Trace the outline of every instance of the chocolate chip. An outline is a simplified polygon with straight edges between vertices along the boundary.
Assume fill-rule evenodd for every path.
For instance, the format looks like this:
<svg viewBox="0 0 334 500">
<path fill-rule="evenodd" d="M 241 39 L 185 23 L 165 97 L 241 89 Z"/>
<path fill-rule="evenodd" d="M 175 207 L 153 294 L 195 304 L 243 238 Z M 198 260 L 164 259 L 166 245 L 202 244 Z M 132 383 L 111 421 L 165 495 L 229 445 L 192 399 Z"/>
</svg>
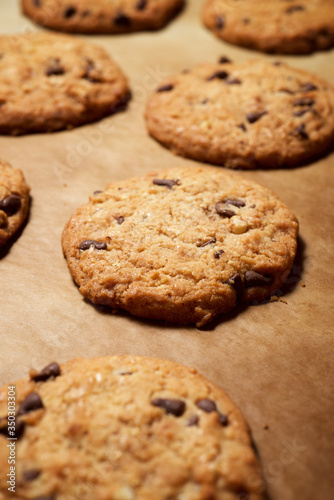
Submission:
<svg viewBox="0 0 334 500">
<path fill-rule="evenodd" d="M 124 221 L 124 217 L 123 216 L 119 216 L 117 219 L 117 222 L 120 226 Z"/>
<path fill-rule="evenodd" d="M 307 109 L 302 109 L 295 112 L 293 114 L 294 117 L 298 117 L 302 116 L 306 113 L 312 111 L 312 109 L 309 109 L 305 108 Z"/>
<path fill-rule="evenodd" d="M 57 362 L 53 362 L 42 369 L 39 373 L 32 377 L 32 379 L 36 382 L 49 380 L 47 379 L 51 378 L 55 378 L 59 376 L 60 374 L 60 367 Z"/>
<path fill-rule="evenodd" d="M 218 419 L 220 424 L 225 427 L 226 426 L 228 425 L 228 420 L 227 416 L 223 414 L 220 412 L 218 412 Z"/>
<path fill-rule="evenodd" d="M 154 185 L 163 186 L 169 187 L 168 188 L 168 189 L 172 189 L 174 185 L 179 185 L 179 180 L 161 179 L 154 179 L 153 182 Z"/>
<path fill-rule="evenodd" d="M 215 402 L 214 401 L 210 399 L 204 398 L 195 403 L 197 407 L 206 412 L 209 413 L 216 411 L 217 411 L 217 407 Z"/>
<path fill-rule="evenodd" d="M 216 28 L 219 29 L 223 29 L 225 23 L 225 19 L 224 16 L 220 15 L 218 17 L 217 15 L 216 22 Z"/>
<path fill-rule="evenodd" d="M 242 123 L 241 123 L 237 125 L 237 127 L 244 131 L 246 131 L 247 130 L 245 125 Z"/>
<path fill-rule="evenodd" d="M 289 14 L 292 13 L 299 11 L 303 11 L 305 10 L 304 6 L 300 5 L 295 5 L 293 6 L 292 6 L 286 9 L 285 13 Z"/>
<path fill-rule="evenodd" d="M 103 192 L 100 190 L 96 190 L 96 192 L 95 190 L 93 194 L 96 195 L 100 194 Z"/>
<path fill-rule="evenodd" d="M 290 89 L 283 87 L 278 89 L 280 91 L 278 92 L 282 92 L 292 95 L 296 93 Z"/>
<path fill-rule="evenodd" d="M 40 476 L 41 472 L 41 470 L 37 469 L 31 469 L 29 470 L 23 471 L 23 479 L 28 482 L 32 481 Z"/>
<path fill-rule="evenodd" d="M 293 106 L 311 106 L 314 104 L 314 100 L 312 98 L 306 97 L 305 98 L 301 98 L 296 100 L 293 102 Z"/>
<path fill-rule="evenodd" d="M 8 196 L 1 200 L 0 201 L 0 210 L 5 211 L 6 215 L 11 216 L 15 214 L 20 210 L 21 206 L 21 197 L 17 195 L 13 194 Z"/>
<path fill-rule="evenodd" d="M 79 246 L 79 249 L 82 250 L 87 250 L 92 246 L 97 250 L 106 250 L 107 248 L 107 244 L 104 242 L 100 242 L 95 240 L 91 240 L 87 239 L 87 240 L 82 241 Z"/>
<path fill-rule="evenodd" d="M 22 402 L 19 407 L 18 414 L 19 415 L 23 415 L 30 412 L 40 409 L 44 408 L 43 402 L 42 401 L 38 393 L 34 392 L 31 392 Z"/>
<path fill-rule="evenodd" d="M 249 123 L 251 123 L 251 124 L 257 121 L 263 116 L 268 113 L 266 112 L 268 111 L 264 111 L 260 112 L 252 112 L 247 114 L 246 117 Z"/>
<path fill-rule="evenodd" d="M 134 373 L 130 371 L 121 371 L 123 372 L 119 372 L 119 375 L 125 376 L 127 375 L 131 375 Z"/>
<path fill-rule="evenodd" d="M 117 16 L 114 18 L 114 22 L 117 26 L 124 27 L 128 27 L 131 25 L 131 21 L 129 17 L 122 12 L 118 12 Z"/>
<path fill-rule="evenodd" d="M 223 251 L 222 249 L 214 253 L 214 257 L 217 259 L 219 259 L 222 254 L 224 254 L 224 249 Z"/>
<path fill-rule="evenodd" d="M 178 417 L 182 416 L 186 408 L 186 404 L 182 400 L 174 399 L 168 399 L 156 398 L 151 401 L 151 405 L 159 407 L 165 410 L 167 414 L 172 414 L 177 417 Z"/>
<path fill-rule="evenodd" d="M 3 419 L 0 419 L 0 434 L 3 435 L 8 438 L 15 438 L 18 440 L 23 436 L 25 427 L 25 422 L 22 421 L 17 419 L 15 421 L 15 429 L 14 431 L 14 427 L 8 429 L 8 424 L 7 417 Z M 10 434 L 14 434 L 15 435 L 10 435 Z"/>
<path fill-rule="evenodd" d="M 228 199 L 224 200 L 224 203 L 233 205 L 237 207 L 245 207 L 245 202 L 243 200 L 227 198 Z"/>
<path fill-rule="evenodd" d="M 186 426 L 198 426 L 199 421 L 199 417 L 196 415 L 194 415 L 190 417 L 186 424 Z"/>
<path fill-rule="evenodd" d="M 65 73 L 65 69 L 64 68 L 61 64 L 59 59 L 57 58 L 55 58 L 51 60 L 45 71 L 46 76 L 55 76 L 62 75 Z"/>
<path fill-rule="evenodd" d="M 94 83 L 94 82 L 101 81 L 100 79 L 95 79 L 97 78 L 92 77 L 91 72 L 95 67 L 94 61 L 88 58 L 85 58 L 86 62 L 85 73 L 84 71 L 83 77 Z"/>
<path fill-rule="evenodd" d="M 221 64 L 229 63 L 233 62 L 228 58 L 229 57 L 224 56 L 220 57 L 218 62 Z"/>
<path fill-rule="evenodd" d="M 157 92 L 166 92 L 170 91 L 174 89 L 174 85 L 170 84 L 165 84 L 167 85 L 160 86 L 157 90 Z"/>
<path fill-rule="evenodd" d="M 236 293 L 236 297 L 238 301 L 242 296 L 244 290 L 244 286 L 242 278 L 240 274 L 238 273 L 236 273 L 230 278 L 225 283 L 231 286 L 232 286 Z"/>
<path fill-rule="evenodd" d="M 68 19 L 72 17 L 77 13 L 77 9 L 74 7 L 72 6 L 70 6 L 66 8 L 64 12 L 64 18 Z"/>
<path fill-rule="evenodd" d="M 242 81 L 240 79 L 236 78 L 230 78 L 225 81 L 226 84 L 231 85 L 237 85 L 242 84 Z"/>
<path fill-rule="evenodd" d="M 207 104 L 209 101 L 209 99 L 207 98 L 201 101 L 202 106 L 203 105 Z"/>
<path fill-rule="evenodd" d="M 211 75 L 211 76 L 206 79 L 207 81 L 211 81 L 215 79 L 219 79 L 223 80 L 227 78 L 230 75 L 225 71 L 216 71 L 216 72 Z"/>
<path fill-rule="evenodd" d="M 129 101 L 131 97 L 131 93 L 129 91 L 127 94 L 120 98 L 116 100 L 113 104 L 110 109 L 111 113 L 116 113 L 125 110 Z M 95 79 L 95 81 L 100 81 L 96 79 Z"/>
<path fill-rule="evenodd" d="M 300 124 L 299 126 L 292 130 L 291 135 L 297 135 L 301 137 L 303 139 L 308 140 L 309 138 L 309 136 L 305 129 L 305 124 Z"/>
<path fill-rule="evenodd" d="M 245 285 L 247 288 L 257 286 L 262 286 L 271 284 L 273 281 L 273 277 L 271 276 L 266 276 L 251 270 L 245 273 L 244 277 L 244 281 Z"/>
<path fill-rule="evenodd" d="M 202 248 L 207 246 L 216 242 L 216 238 L 214 238 L 216 237 L 212 238 L 209 240 L 199 245 L 199 247 L 201 247 Z"/>
<path fill-rule="evenodd" d="M 303 84 L 301 88 L 301 90 L 305 92 L 309 91 L 318 90 L 318 87 L 313 84 L 314 83 L 308 82 L 304 84 Z"/>
<path fill-rule="evenodd" d="M 41 7 L 42 3 L 42 1 L 40 0 L 34 0 L 34 2 L 33 0 L 34 6 L 39 7 Z"/>
<path fill-rule="evenodd" d="M 142 10 L 145 9 L 145 8 L 147 4 L 147 0 L 138 0 L 136 5 L 136 9 L 138 10 Z"/>
<path fill-rule="evenodd" d="M 245 25 L 248 25 L 250 23 L 250 19 L 249 18 L 245 18 L 242 20 Z"/>
<path fill-rule="evenodd" d="M 282 64 L 282 62 L 280 61 L 274 61 L 272 64 L 275 66 L 281 66 Z"/>
<path fill-rule="evenodd" d="M 217 203 L 215 209 L 216 207 L 216 212 L 220 215 L 221 215 L 225 218 L 230 218 L 237 214 L 233 211 L 229 209 L 228 210 L 224 204 L 225 203 Z"/>
</svg>

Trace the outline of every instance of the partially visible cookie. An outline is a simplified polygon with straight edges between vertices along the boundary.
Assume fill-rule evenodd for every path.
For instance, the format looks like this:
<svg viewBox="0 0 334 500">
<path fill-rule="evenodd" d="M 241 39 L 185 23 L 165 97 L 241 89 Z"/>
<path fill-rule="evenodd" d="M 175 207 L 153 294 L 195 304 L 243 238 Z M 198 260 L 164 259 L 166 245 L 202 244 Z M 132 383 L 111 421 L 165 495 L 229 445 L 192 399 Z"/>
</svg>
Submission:
<svg viewBox="0 0 334 500">
<path fill-rule="evenodd" d="M 73 127 L 100 119 L 124 108 L 129 98 L 129 88 L 125 76 L 106 52 L 100 47 L 70 36 L 44 33 L 0 36 L 0 133 L 16 135 L 33 132 L 49 132 Z"/>
<path fill-rule="evenodd" d="M 168 361 L 136 356 L 113 356 L 88 359 L 77 359 L 60 366 L 53 362 L 40 372 L 32 371 L 30 380 L 20 380 L 0 388 L 0 496 L 2 500 L 13 499 L 13 492 L 8 490 L 10 445 L 14 443 L 16 464 L 15 499 L 80 500 L 159 500 L 174 499 L 195 500 L 263 500 L 264 485 L 258 461 L 252 448 L 248 427 L 238 408 L 220 388 L 190 368 Z M 10 407 L 16 406 L 15 434 L 18 441 L 7 439 L 8 433 L 13 432 L 13 417 L 7 422 L 9 395 Z"/>
<path fill-rule="evenodd" d="M 334 45 L 334 9 L 333 0 L 206 0 L 203 10 L 203 23 L 217 36 L 227 42 L 272 53 L 289 54 L 306 54 L 318 50 L 328 49 Z"/>
<path fill-rule="evenodd" d="M 147 30 L 156 30 L 165 26 L 182 8 L 185 0 L 56 0 L 21 0 L 23 12 L 34 21 L 46 27 L 65 32 L 80 33 L 123 33 Z"/>
<path fill-rule="evenodd" d="M 167 169 L 109 185 L 105 191 L 94 194 L 89 203 L 78 209 L 66 225 L 62 240 L 64 253 L 72 276 L 85 297 L 97 304 L 124 309 L 139 317 L 158 319 L 182 324 L 191 323 L 202 326 L 219 314 L 231 310 L 237 303 L 263 299 L 283 284 L 295 258 L 298 224 L 294 215 L 272 192 L 256 184 L 218 168 L 208 167 Z"/>
<path fill-rule="evenodd" d="M 21 170 L 15 169 L 8 163 L 0 159 L 0 248 L 14 235 L 23 224 L 28 214 L 29 206 L 29 195 L 30 189 L 25 180 Z"/>
<path fill-rule="evenodd" d="M 221 63 L 213 64 L 203 64 L 180 74 L 169 77 L 148 100 L 146 115 L 147 126 L 150 134 L 156 139 L 176 153 L 189 158 L 233 168 L 269 168 L 295 166 L 307 162 L 328 150 L 334 143 L 334 89 L 330 84 L 314 75 L 302 70 L 292 68 L 285 64 L 253 60 L 240 63 L 232 63 L 223 58 Z"/>
</svg>

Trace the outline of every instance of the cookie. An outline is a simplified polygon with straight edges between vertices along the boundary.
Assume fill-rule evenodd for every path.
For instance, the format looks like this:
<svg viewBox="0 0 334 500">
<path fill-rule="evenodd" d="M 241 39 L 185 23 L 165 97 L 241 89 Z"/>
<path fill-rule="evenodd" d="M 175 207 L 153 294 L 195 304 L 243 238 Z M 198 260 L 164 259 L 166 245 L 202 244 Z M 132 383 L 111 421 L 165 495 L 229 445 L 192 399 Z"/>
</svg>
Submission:
<svg viewBox="0 0 334 500">
<path fill-rule="evenodd" d="M 65 32 L 93 34 L 106 33 L 123 33 L 147 30 L 153 30 L 162 29 L 182 8 L 185 0 L 56 0 L 21 0 L 23 13 L 42 26 Z"/>
<path fill-rule="evenodd" d="M 15 169 L 8 163 L 0 159 L 0 248 L 5 245 L 24 223 L 27 217 L 29 209 L 29 197 L 30 189 L 25 180 L 21 170 Z"/>
<path fill-rule="evenodd" d="M 234 168 L 269 168 L 295 166 L 305 163 L 324 153 L 332 146 L 334 139 L 334 89 L 331 85 L 314 75 L 278 62 L 273 63 L 257 60 L 253 60 L 240 63 L 231 63 L 223 57 L 218 64 L 203 64 L 180 74 L 169 77 L 148 100 L 146 111 L 147 129 L 152 136 L 177 154 L 197 160 Z"/>
<path fill-rule="evenodd" d="M 328 49 L 334 45 L 334 12 L 332 0 L 246 0 L 231 0 L 227 2 L 223 0 L 206 0 L 202 15 L 204 24 L 218 37 L 230 43 L 271 53 L 288 54 L 306 54 L 314 51 Z"/>
<path fill-rule="evenodd" d="M 62 242 L 69 269 L 82 294 L 94 303 L 124 309 L 136 316 L 185 324 L 194 323 L 199 327 L 211 321 L 216 315 L 229 311 L 240 301 L 247 302 L 264 299 L 281 286 L 287 277 L 295 256 L 298 224 L 294 215 L 272 192 L 255 183 L 213 167 L 184 167 L 156 172 L 109 185 L 105 191 L 94 194 L 89 203 L 78 209 L 65 227 Z"/>
<path fill-rule="evenodd" d="M 129 98 L 129 89 L 126 78 L 107 53 L 101 48 L 71 36 L 40 33 L 19 35 L 0 36 L 0 133 L 16 135 L 34 132 L 48 132 L 71 128 L 100 119 L 124 108 Z"/>
<path fill-rule="evenodd" d="M 62 366 L 52 363 L 40 372 L 32 371 L 30 380 L 21 380 L 0 389 L 0 497 L 4 500 L 14 497 L 7 483 L 9 445 L 14 442 L 16 457 L 16 499 L 77 500 L 153 500 L 174 499 L 195 500 L 243 500 L 262 500 L 264 487 L 258 462 L 252 448 L 248 427 L 239 410 L 222 390 L 192 369 L 169 361 L 135 356 L 114 356 L 70 361 Z M 8 429 L 13 432 L 7 421 L 7 402 L 9 392 L 16 407 L 16 441 L 7 440 Z"/>
</svg>

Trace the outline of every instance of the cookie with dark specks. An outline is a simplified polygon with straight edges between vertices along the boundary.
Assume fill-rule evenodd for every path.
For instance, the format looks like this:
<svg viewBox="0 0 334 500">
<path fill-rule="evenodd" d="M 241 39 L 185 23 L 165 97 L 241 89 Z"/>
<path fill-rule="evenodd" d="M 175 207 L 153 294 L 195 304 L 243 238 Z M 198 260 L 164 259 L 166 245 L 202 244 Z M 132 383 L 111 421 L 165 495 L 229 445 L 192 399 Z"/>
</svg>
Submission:
<svg viewBox="0 0 334 500">
<path fill-rule="evenodd" d="M 124 108 L 129 98 L 129 88 L 126 78 L 116 64 L 102 48 L 71 36 L 44 33 L 0 36 L 0 133 L 16 135 L 34 132 L 49 132 L 73 127 L 100 119 Z"/>
<path fill-rule="evenodd" d="M 295 258 L 298 224 L 294 215 L 271 191 L 222 169 L 211 167 L 185 168 L 166 170 L 112 184 L 107 189 L 92 196 L 89 203 L 78 209 L 66 225 L 62 238 L 63 248 L 70 272 L 83 295 L 94 303 L 127 310 L 135 316 L 164 320 L 181 324 L 194 323 L 199 327 L 211 321 L 216 315 L 229 311 L 240 301 L 247 302 L 264 299 L 283 284 Z"/>
<path fill-rule="evenodd" d="M 21 0 L 23 13 L 42 26 L 65 32 L 93 34 L 110 33 L 123 33 L 147 30 L 157 30 L 165 26 L 183 7 L 184 0 L 56 0 Z"/>
<path fill-rule="evenodd" d="M 203 64 L 179 74 L 169 77 L 148 100 L 146 111 L 147 129 L 152 136 L 177 154 L 197 160 L 234 168 L 269 168 L 295 166 L 305 163 L 328 151 L 334 143 L 334 89 L 330 84 L 314 75 L 278 62 L 273 63 L 257 60 L 236 63 L 226 62 L 226 58 L 222 58 L 222 62 L 215 64 Z"/>
<path fill-rule="evenodd" d="M 271 53 L 290 54 L 306 54 L 314 51 L 329 49 L 334 45 L 334 9 L 332 0 L 228 0 L 206 0 L 203 10 L 203 23 L 218 37 L 230 43 Z"/>
<path fill-rule="evenodd" d="M 0 159 L 0 248 L 7 243 L 10 239 L 19 229 L 23 224 L 27 217 L 29 209 L 29 195 L 30 189 L 25 180 L 21 170 L 13 168 L 10 164 Z"/>
<path fill-rule="evenodd" d="M 114 356 L 86 359 L 77 359 L 60 366 L 55 362 L 43 370 L 49 375 L 39 379 L 39 372 L 32 370 L 30 379 L 20 380 L 0 388 L 0 496 L 2 500 L 16 499 L 83 500 L 156 500 L 173 499 L 194 500 L 242 500 L 262 500 L 264 488 L 258 461 L 252 448 L 248 426 L 239 410 L 222 390 L 193 369 L 168 361 L 136 356 Z M 17 441 L 8 441 L 8 393 L 13 386 L 16 399 L 16 423 Z M 16 494 L 9 491 L 7 482 L 9 446 L 10 442 L 15 442 L 16 464 Z"/>
</svg>

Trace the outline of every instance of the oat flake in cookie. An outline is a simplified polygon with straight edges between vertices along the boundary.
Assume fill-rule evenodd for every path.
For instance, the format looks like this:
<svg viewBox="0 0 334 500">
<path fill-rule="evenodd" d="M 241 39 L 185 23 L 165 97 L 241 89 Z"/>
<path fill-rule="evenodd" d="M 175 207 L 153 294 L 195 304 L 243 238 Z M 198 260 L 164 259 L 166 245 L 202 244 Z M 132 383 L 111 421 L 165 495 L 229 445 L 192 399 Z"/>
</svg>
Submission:
<svg viewBox="0 0 334 500">
<path fill-rule="evenodd" d="M 7 243 L 10 239 L 19 229 L 23 224 L 28 214 L 29 208 L 29 195 L 30 189 L 25 180 L 21 170 L 13 168 L 10 164 L 0 159 L 0 248 Z"/>
<path fill-rule="evenodd" d="M 18 413 L 16 424 L 21 431 L 16 442 L 16 495 L 8 491 L 7 477 L 8 469 L 7 410 L 8 384 L 0 389 L 0 497 L 4 500 L 12 498 L 62 500 L 159 500 L 174 499 L 195 500 L 262 500 L 264 487 L 258 462 L 252 448 L 248 427 L 239 410 L 223 391 L 193 369 L 168 361 L 142 357 L 114 356 L 88 359 L 77 359 L 58 367 L 57 373 L 42 381 L 35 381 L 36 372 L 32 372 L 30 380 L 15 381 Z"/>
<path fill-rule="evenodd" d="M 284 283 L 295 257 L 298 223 L 291 211 L 269 190 L 219 168 L 209 167 L 185 167 L 166 170 L 112 184 L 104 191 L 92 196 L 89 203 L 78 209 L 65 227 L 62 240 L 64 253 L 71 273 L 82 294 L 96 304 L 124 309 L 139 317 L 165 320 L 182 324 L 191 323 L 201 326 L 209 322 L 217 315 L 228 311 L 241 301 L 262 300 Z"/>
<path fill-rule="evenodd" d="M 89 33 L 123 33 L 147 30 L 156 30 L 165 26 L 182 8 L 185 0 L 55 0 L 21 0 L 22 9 L 25 14 L 37 23 L 49 28 L 66 32 L 91 34 Z"/>
<path fill-rule="evenodd" d="M 334 45 L 334 9 L 333 0 L 206 0 L 202 15 L 204 24 L 217 36 L 225 41 L 238 45 L 267 52 L 285 54 L 306 54 L 318 50 L 328 49 Z"/>
<path fill-rule="evenodd" d="M 177 154 L 197 160 L 234 168 L 272 168 L 298 165 L 307 162 L 328 150 L 334 142 L 334 88 L 325 81 L 303 70 L 294 69 L 283 63 L 254 60 L 238 63 L 226 62 L 226 58 L 222 58 L 220 63 L 200 65 L 191 70 L 169 77 L 148 100 L 146 111 L 146 119 L 149 132 L 152 136 Z"/>
<path fill-rule="evenodd" d="M 0 133 L 16 135 L 34 132 L 49 132 L 73 127 L 100 119 L 124 108 L 129 98 L 129 88 L 126 78 L 110 57 L 102 48 L 71 36 L 40 33 L 0 36 Z"/>
</svg>

